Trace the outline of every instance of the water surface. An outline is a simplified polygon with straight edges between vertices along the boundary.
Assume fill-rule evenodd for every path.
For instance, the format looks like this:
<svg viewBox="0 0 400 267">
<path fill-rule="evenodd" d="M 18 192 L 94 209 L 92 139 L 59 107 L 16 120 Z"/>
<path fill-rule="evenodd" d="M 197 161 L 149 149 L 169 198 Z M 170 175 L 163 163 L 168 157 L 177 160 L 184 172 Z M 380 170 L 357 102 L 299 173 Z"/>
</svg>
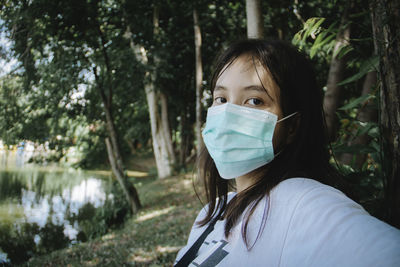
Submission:
<svg viewBox="0 0 400 267">
<path fill-rule="evenodd" d="M 105 233 L 109 227 L 121 223 L 127 213 L 127 207 L 124 199 L 118 187 L 109 175 L 54 167 L 36 167 L 32 165 L 27 165 L 19 161 L 17 156 L 15 160 L 17 164 L 9 166 L 4 164 L 0 167 L 0 264 L 5 262 L 12 263 L 20 263 L 34 255 L 48 253 L 56 249 L 70 246 L 75 243 L 85 241 L 91 238 Z M 9 163 L 9 159 L 0 158 L 0 162 Z"/>
</svg>

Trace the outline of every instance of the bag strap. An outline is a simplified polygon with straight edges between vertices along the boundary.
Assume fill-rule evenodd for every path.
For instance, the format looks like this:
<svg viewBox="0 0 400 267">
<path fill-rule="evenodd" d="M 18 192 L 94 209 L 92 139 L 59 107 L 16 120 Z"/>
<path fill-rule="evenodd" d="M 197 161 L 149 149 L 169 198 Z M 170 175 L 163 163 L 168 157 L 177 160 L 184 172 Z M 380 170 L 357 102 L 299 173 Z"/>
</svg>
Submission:
<svg viewBox="0 0 400 267">
<path fill-rule="evenodd" d="M 215 223 L 218 221 L 219 217 L 217 217 L 211 222 L 201 235 L 190 248 L 177 263 L 174 267 L 187 267 L 195 258 L 200 247 L 209 233 L 213 231 Z"/>
</svg>

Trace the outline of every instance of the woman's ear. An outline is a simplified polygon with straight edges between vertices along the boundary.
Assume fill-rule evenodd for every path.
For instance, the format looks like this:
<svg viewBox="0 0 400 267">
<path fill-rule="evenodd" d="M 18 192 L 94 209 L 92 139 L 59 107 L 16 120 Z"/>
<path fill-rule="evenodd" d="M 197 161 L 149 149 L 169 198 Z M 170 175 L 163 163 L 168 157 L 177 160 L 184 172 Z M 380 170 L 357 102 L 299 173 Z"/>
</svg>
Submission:
<svg viewBox="0 0 400 267">
<path fill-rule="evenodd" d="M 292 143 L 296 136 L 301 122 L 301 115 L 302 114 L 298 113 L 294 115 L 293 118 L 290 118 L 291 122 L 288 126 L 289 126 L 287 133 L 287 137 L 286 139 L 288 144 Z"/>
</svg>

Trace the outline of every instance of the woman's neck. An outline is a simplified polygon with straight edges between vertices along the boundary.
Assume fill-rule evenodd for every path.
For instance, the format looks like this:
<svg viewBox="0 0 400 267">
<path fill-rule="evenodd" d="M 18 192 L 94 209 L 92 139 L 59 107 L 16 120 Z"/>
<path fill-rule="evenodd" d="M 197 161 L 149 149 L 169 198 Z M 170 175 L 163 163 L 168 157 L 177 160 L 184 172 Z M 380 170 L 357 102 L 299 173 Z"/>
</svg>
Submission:
<svg viewBox="0 0 400 267">
<path fill-rule="evenodd" d="M 254 178 L 253 180 L 254 175 L 250 175 L 252 174 L 251 173 L 238 177 L 235 179 L 236 183 L 236 192 L 239 193 L 254 184 Z"/>
</svg>

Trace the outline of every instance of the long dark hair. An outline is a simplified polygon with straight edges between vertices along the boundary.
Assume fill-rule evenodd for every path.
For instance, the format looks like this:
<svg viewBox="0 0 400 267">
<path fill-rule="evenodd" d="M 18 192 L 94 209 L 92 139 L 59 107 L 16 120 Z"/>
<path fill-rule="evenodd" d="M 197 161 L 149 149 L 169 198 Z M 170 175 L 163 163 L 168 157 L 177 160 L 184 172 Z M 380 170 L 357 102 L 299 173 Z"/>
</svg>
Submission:
<svg viewBox="0 0 400 267">
<path fill-rule="evenodd" d="M 284 117 L 296 112 L 298 113 L 295 136 L 289 144 L 285 146 L 272 162 L 253 171 L 255 183 L 251 186 L 234 196 L 228 204 L 227 195 L 231 182 L 220 177 L 215 165 L 206 148 L 203 149 L 198 161 L 199 177 L 204 181 L 205 191 L 208 203 L 208 211 L 206 217 L 198 223 L 203 226 L 210 222 L 213 218 L 218 217 L 226 219 L 225 230 L 225 236 L 228 237 L 230 231 L 235 225 L 238 219 L 249 206 L 242 231 L 243 238 L 248 248 L 250 247 L 246 236 L 248 222 L 258 203 L 280 182 L 291 177 L 307 177 L 334 186 L 339 184 L 340 176 L 334 168 L 329 164 L 329 157 L 328 142 L 322 106 L 323 92 L 317 85 L 314 71 L 309 59 L 296 48 L 290 44 L 282 41 L 272 41 L 252 39 L 237 42 L 233 44 L 218 57 L 215 64 L 215 69 L 211 82 L 211 92 L 214 89 L 217 79 L 226 68 L 240 56 L 245 55 L 262 64 L 265 69 L 269 71 L 280 90 L 280 104 Z M 292 123 L 296 120 L 287 119 L 284 123 Z M 264 215 L 263 226 L 267 219 Z"/>
</svg>

